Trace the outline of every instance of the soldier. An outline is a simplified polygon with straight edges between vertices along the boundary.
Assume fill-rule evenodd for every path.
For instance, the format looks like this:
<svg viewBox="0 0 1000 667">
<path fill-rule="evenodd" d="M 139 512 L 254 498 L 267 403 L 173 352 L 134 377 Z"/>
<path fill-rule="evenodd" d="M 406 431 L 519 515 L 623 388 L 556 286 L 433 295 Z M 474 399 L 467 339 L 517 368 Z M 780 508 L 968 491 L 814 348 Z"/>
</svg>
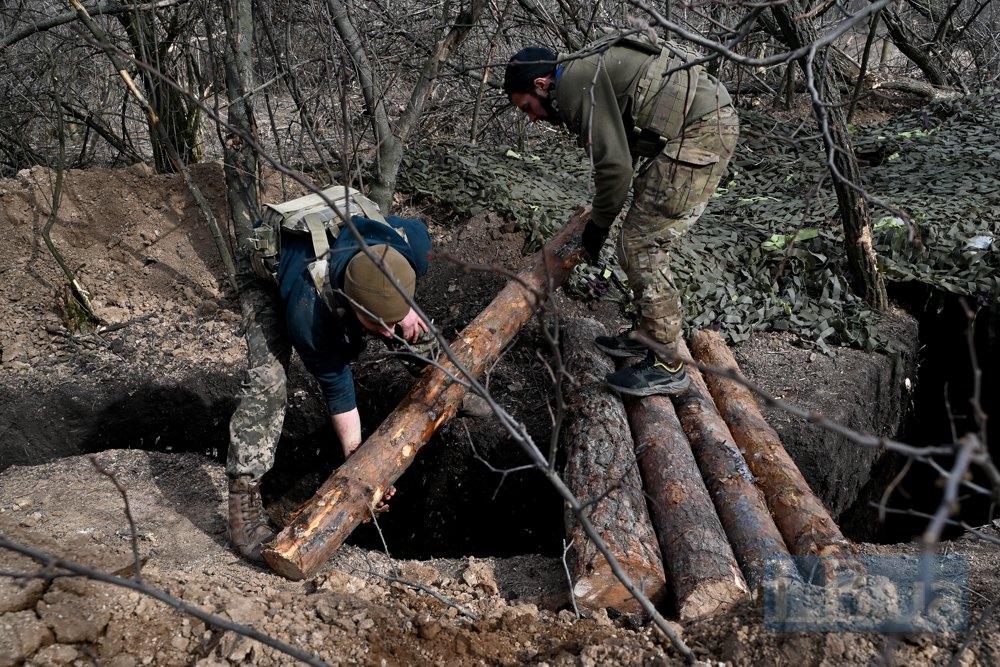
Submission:
<svg viewBox="0 0 1000 667">
<path fill-rule="evenodd" d="M 695 57 L 671 43 L 659 45 L 642 38 L 611 35 L 575 54 L 557 54 L 541 46 L 524 48 L 512 56 L 505 70 L 504 90 L 511 102 L 533 122 L 542 120 L 569 128 L 592 157 L 595 189 L 591 218 L 585 226 L 582 242 L 591 263 L 596 264 L 610 227 L 623 208 L 631 184 L 634 199 L 625 217 L 618 244 L 618 258 L 629 279 L 638 316 L 636 328 L 669 352 L 661 356 L 627 335 L 597 337 L 595 343 L 604 353 L 621 358 L 645 355 L 641 361 L 607 376 L 607 385 L 617 392 L 639 396 L 682 392 L 691 382 L 680 361 L 674 356 L 682 327 L 681 299 L 670 266 L 671 252 L 704 211 L 727 167 L 738 140 L 738 118 L 728 93 L 719 81 L 696 63 Z"/>
<path fill-rule="evenodd" d="M 427 273 L 431 243 L 425 225 L 418 221 L 391 216 L 380 222 L 356 214 L 351 221 L 382 268 L 363 251 L 355 236 L 344 228 L 329 246 L 329 253 L 317 252 L 310 234 L 281 229 L 281 251 L 277 272 L 278 290 L 260 281 L 243 292 L 242 298 L 249 301 L 252 318 L 248 342 L 249 369 L 241 388 L 238 405 L 230 424 L 230 440 L 226 468 L 229 484 L 228 540 L 247 558 L 262 563 L 261 546 L 277 535 L 263 507 L 260 491 L 261 477 L 272 468 L 286 408 L 286 371 L 292 346 L 318 381 L 345 458 L 361 445 L 361 425 L 349 363 L 363 350 L 365 332 L 392 340 L 393 333 L 412 343 L 429 331 L 427 324 L 410 306 L 385 274 L 389 274 L 412 298 L 417 277 Z M 396 491 L 391 488 L 384 501 Z"/>
</svg>

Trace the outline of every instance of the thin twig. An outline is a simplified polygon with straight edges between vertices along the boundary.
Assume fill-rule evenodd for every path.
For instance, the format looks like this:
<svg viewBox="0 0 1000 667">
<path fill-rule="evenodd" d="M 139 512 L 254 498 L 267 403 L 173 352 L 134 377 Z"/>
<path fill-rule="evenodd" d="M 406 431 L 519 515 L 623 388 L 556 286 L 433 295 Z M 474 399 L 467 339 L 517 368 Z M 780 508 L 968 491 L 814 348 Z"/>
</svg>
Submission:
<svg viewBox="0 0 1000 667">
<path fill-rule="evenodd" d="M 92 454 L 87 457 L 94 468 L 101 474 L 111 480 L 121 496 L 124 502 L 124 510 L 129 526 L 130 541 L 133 555 L 134 569 L 134 578 L 136 582 L 142 583 L 141 569 L 142 561 L 139 553 L 138 542 L 138 531 L 131 510 L 127 492 L 114 475 L 100 464 L 96 455 Z"/>
</svg>

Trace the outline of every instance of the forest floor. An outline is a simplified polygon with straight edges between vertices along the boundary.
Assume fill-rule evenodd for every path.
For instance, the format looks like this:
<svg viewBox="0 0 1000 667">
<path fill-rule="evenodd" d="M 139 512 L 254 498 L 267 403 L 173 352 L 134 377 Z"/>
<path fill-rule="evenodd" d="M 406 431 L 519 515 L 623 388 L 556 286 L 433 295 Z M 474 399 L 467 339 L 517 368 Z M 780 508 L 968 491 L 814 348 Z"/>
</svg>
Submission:
<svg viewBox="0 0 1000 667">
<path fill-rule="evenodd" d="M 269 637 L 335 665 L 683 665 L 681 653 L 647 620 L 604 610 L 573 613 L 559 551 L 563 510 L 553 494 L 521 475 L 495 476 L 492 486 L 470 481 L 478 458 L 509 469 L 521 462 L 509 437 L 488 420 L 455 419 L 443 429 L 439 440 L 401 479 L 381 534 L 371 530 L 339 549 L 318 574 L 292 582 L 237 557 L 224 540 L 226 423 L 245 362 L 238 305 L 203 220 L 182 180 L 137 168 L 67 172 L 52 240 L 88 291 L 105 330 L 68 330 L 62 276 L 41 236 L 51 209 L 53 172 L 36 168 L 0 183 L 0 401 L 4 407 L 0 476 L 0 540 L 17 549 L 0 549 L 0 665 L 285 665 L 295 660 Z M 905 664 L 910 665 L 1000 665 L 1000 552 L 997 526 L 982 528 L 995 542 L 962 535 L 943 544 L 943 551 L 968 563 L 968 622 L 946 632 L 780 632 L 769 625 L 760 598 L 706 620 L 673 624 L 685 644 L 705 663 L 741 665 Z M 481 264 L 515 270 L 522 261 L 523 233 L 491 213 L 449 224 L 411 206 L 400 214 L 427 219 L 436 247 L 463 263 L 440 260 L 416 295 L 445 335 L 453 335 L 485 306 L 506 281 L 500 274 L 466 270 Z M 787 336 L 762 334 L 734 351 L 746 373 L 771 392 L 866 429 L 877 410 L 856 395 L 857 369 L 872 367 L 871 356 L 843 349 L 834 360 L 795 346 Z M 330 434 L 311 379 L 294 365 L 289 412 L 274 479 L 265 490 L 270 513 L 281 521 L 337 463 L 317 442 Z M 490 373 L 489 386 L 504 407 L 520 417 L 539 443 L 546 444 L 548 385 L 539 324 L 531 323 Z M 378 345 L 371 345 L 356 368 L 360 403 L 369 433 L 412 385 L 413 378 Z M 846 459 L 821 442 L 799 464 L 837 516 L 864 495 L 863 485 L 840 468 Z M 554 302 L 567 315 L 595 317 L 610 326 L 625 325 L 613 302 L 582 304 L 560 294 Z M 225 220 L 221 166 L 208 163 L 193 172 L 220 220 Z M 914 543 L 879 544 L 857 541 L 865 556 L 915 556 L 920 550 Z M 28 550 L 61 558 L 42 567 L 28 557 Z M 898 337 L 913 334 L 904 316 L 897 315 Z M 802 424 L 784 423 L 782 434 L 809 430 Z M 873 466 L 874 458 L 858 454 L 853 463 Z M 823 468 L 839 470 L 835 478 L 822 478 Z"/>
</svg>

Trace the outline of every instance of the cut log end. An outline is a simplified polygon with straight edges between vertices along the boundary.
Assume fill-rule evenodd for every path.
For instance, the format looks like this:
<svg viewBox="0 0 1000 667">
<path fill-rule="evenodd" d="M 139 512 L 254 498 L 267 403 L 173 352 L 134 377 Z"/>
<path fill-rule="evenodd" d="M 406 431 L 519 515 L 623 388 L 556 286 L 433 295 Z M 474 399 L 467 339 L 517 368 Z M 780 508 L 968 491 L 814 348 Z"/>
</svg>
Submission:
<svg viewBox="0 0 1000 667">
<path fill-rule="evenodd" d="M 306 578 L 307 573 L 303 571 L 299 565 L 285 557 L 278 551 L 272 548 L 266 548 L 262 550 L 262 555 L 265 561 L 272 570 L 278 574 L 291 580 L 301 580 Z"/>
<path fill-rule="evenodd" d="M 612 608 L 624 614 L 635 614 L 644 613 L 644 609 L 638 600 L 628 592 L 610 569 L 599 569 L 584 577 L 577 580 L 572 591 L 578 606 L 588 609 Z M 636 587 L 656 606 L 666 597 L 666 589 L 662 576 L 658 573 L 644 576 L 640 573 L 630 572 L 629 575 Z"/>
<path fill-rule="evenodd" d="M 666 589 L 666 578 L 657 541 L 649 516 L 634 453 L 634 444 L 622 402 L 605 388 L 598 378 L 613 369 L 612 362 L 593 345 L 594 338 L 607 333 L 601 324 L 590 318 L 571 318 L 562 323 L 564 366 L 580 382 L 567 392 L 568 409 L 561 437 L 567 460 L 564 478 L 567 486 L 586 507 L 586 518 L 635 587 L 652 600 L 664 598 Z M 604 554 L 590 538 L 576 515 L 567 516 L 567 537 L 574 545 L 569 565 L 578 604 L 588 608 L 613 607 L 625 613 L 641 613 L 642 607 L 626 586 L 614 576 Z"/>
<path fill-rule="evenodd" d="M 711 581 L 702 580 L 684 599 L 678 601 L 678 616 L 683 621 L 704 619 L 727 611 L 740 601 L 749 598 L 749 593 L 741 578 L 737 584 L 733 580 Z"/>
</svg>

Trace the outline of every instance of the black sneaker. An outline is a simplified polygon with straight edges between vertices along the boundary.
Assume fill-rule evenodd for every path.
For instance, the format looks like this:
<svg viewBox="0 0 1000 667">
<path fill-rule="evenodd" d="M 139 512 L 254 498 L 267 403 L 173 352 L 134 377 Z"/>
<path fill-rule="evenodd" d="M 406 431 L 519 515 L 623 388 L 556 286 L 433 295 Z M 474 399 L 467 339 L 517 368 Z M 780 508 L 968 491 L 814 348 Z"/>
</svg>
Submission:
<svg viewBox="0 0 1000 667">
<path fill-rule="evenodd" d="M 645 359 L 635 364 L 610 374 L 606 375 L 607 386 L 617 392 L 633 396 L 667 395 L 680 393 L 690 385 L 690 378 L 686 373 L 681 362 L 672 370 L 663 362 L 657 359 L 650 350 Z"/>
<path fill-rule="evenodd" d="M 622 358 L 627 358 L 635 356 L 645 355 L 650 350 L 645 345 L 628 337 L 628 333 L 617 336 L 597 336 L 594 341 L 597 348 L 611 357 Z"/>
</svg>

